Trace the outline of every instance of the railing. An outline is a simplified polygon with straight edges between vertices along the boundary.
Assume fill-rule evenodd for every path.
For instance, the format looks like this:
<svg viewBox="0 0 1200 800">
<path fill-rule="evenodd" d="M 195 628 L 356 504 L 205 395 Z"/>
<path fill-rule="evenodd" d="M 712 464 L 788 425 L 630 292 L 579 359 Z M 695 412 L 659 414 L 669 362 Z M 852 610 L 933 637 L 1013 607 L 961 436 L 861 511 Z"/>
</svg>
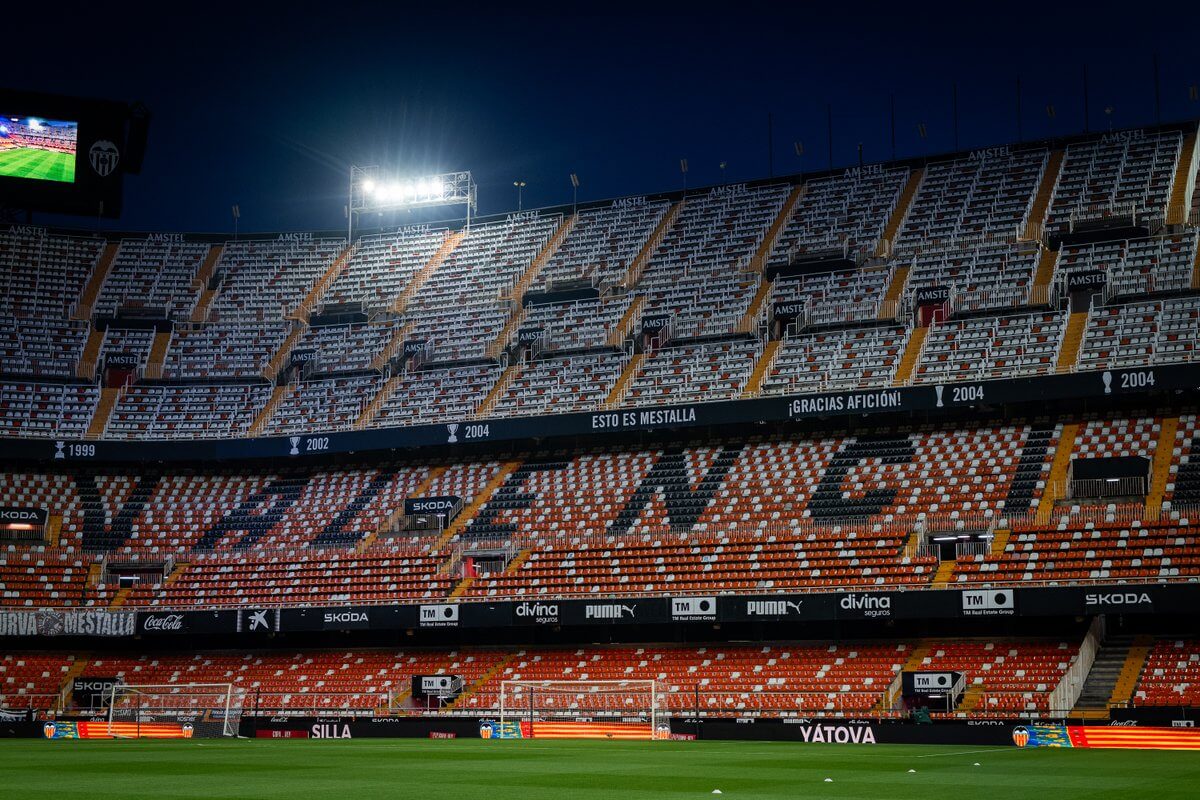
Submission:
<svg viewBox="0 0 1200 800">
<path fill-rule="evenodd" d="M 1080 646 L 1078 654 L 1056 687 L 1051 691 L 1048 701 L 1051 708 L 1073 708 L 1077 702 L 1087 677 L 1090 672 L 1104 635 L 1105 619 L 1103 615 L 1097 615 L 1093 620 L 1085 637 Z"/>
</svg>

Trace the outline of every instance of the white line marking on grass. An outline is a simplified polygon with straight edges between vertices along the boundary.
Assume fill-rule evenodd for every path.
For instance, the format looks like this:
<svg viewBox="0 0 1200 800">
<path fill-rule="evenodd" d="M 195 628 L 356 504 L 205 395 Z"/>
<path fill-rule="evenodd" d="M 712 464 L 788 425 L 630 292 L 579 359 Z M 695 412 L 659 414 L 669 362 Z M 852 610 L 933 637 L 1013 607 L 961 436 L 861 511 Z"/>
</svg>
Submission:
<svg viewBox="0 0 1200 800">
<path fill-rule="evenodd" d="M 918 755 L 913 757 L 920 758 L 939 757 L 956 756 L 979 753 L 998 752 L 1005 752 L 1019 749 L 1020 748 L 1001 747 L 996 748 L 980 749 L 975 750 L 961 751 L 946 753 L 937 753 Z"/>
</svg>

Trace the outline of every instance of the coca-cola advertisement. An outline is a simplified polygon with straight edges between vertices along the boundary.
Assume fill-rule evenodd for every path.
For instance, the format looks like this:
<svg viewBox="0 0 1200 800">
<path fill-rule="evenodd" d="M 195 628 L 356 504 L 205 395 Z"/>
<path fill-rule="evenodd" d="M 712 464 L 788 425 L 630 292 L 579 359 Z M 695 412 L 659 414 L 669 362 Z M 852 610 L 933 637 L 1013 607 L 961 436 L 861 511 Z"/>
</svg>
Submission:
<svg viewBox="0 0 1200 800">
<path fill-rule="evenodd" d="M 184 613 L 178 612 L 156 612 L 139 614 L 138 629 L 140 633 L 180 633 L 186 630 Z"/>
</svg>

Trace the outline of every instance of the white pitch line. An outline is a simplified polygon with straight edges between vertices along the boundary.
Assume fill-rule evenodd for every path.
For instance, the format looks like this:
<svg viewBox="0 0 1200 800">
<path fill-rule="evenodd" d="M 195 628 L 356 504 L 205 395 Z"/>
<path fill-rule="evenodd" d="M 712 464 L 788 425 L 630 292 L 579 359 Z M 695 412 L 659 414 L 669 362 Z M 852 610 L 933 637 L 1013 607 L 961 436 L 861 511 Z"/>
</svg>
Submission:
<svg viewBox="0 0 1200 800">
<path fill-rule="evenodd" d="M 940 757 L 955 756 L 980 753 L 1013 751 L 1020 748 L 1002 747 L 990 748 L 965 751 L 960 751 L 949 753 L 938 753 L 919 755 L 913 757 L 919 758 Z"/>
</svg>

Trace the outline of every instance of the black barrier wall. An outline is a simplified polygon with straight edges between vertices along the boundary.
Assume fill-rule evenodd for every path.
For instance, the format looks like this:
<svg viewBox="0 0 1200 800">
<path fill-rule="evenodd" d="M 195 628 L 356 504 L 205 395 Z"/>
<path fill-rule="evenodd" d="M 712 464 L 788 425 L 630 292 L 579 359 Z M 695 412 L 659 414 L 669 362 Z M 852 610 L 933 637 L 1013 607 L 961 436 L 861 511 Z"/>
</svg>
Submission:
<svg viewBox="0 0 1200 800">
<path fill-rule="evenodd" d="M 1050 401 L 1144 395 L 1151 392 L 1192 391 L 1200 384 L 1200 364 L 1177 364 L 1136 369 L 1039 376 L 1018 379 L 911 386 L 828 394 L 760 398 L 689 405 L 456 422 L 398 428 L 230 440 L 124 441 L 93 441 L 0 439 L 0 448 L 11 458 L 79 463 L 134 461 L 172 462 L 269 458 L 299 458 L 450 445 L 482 445 L 490 443 L 656 431 L 683 428 L 877 414 L 965 409 L 983 405 L 1042 403 Z"/>
</svg>

